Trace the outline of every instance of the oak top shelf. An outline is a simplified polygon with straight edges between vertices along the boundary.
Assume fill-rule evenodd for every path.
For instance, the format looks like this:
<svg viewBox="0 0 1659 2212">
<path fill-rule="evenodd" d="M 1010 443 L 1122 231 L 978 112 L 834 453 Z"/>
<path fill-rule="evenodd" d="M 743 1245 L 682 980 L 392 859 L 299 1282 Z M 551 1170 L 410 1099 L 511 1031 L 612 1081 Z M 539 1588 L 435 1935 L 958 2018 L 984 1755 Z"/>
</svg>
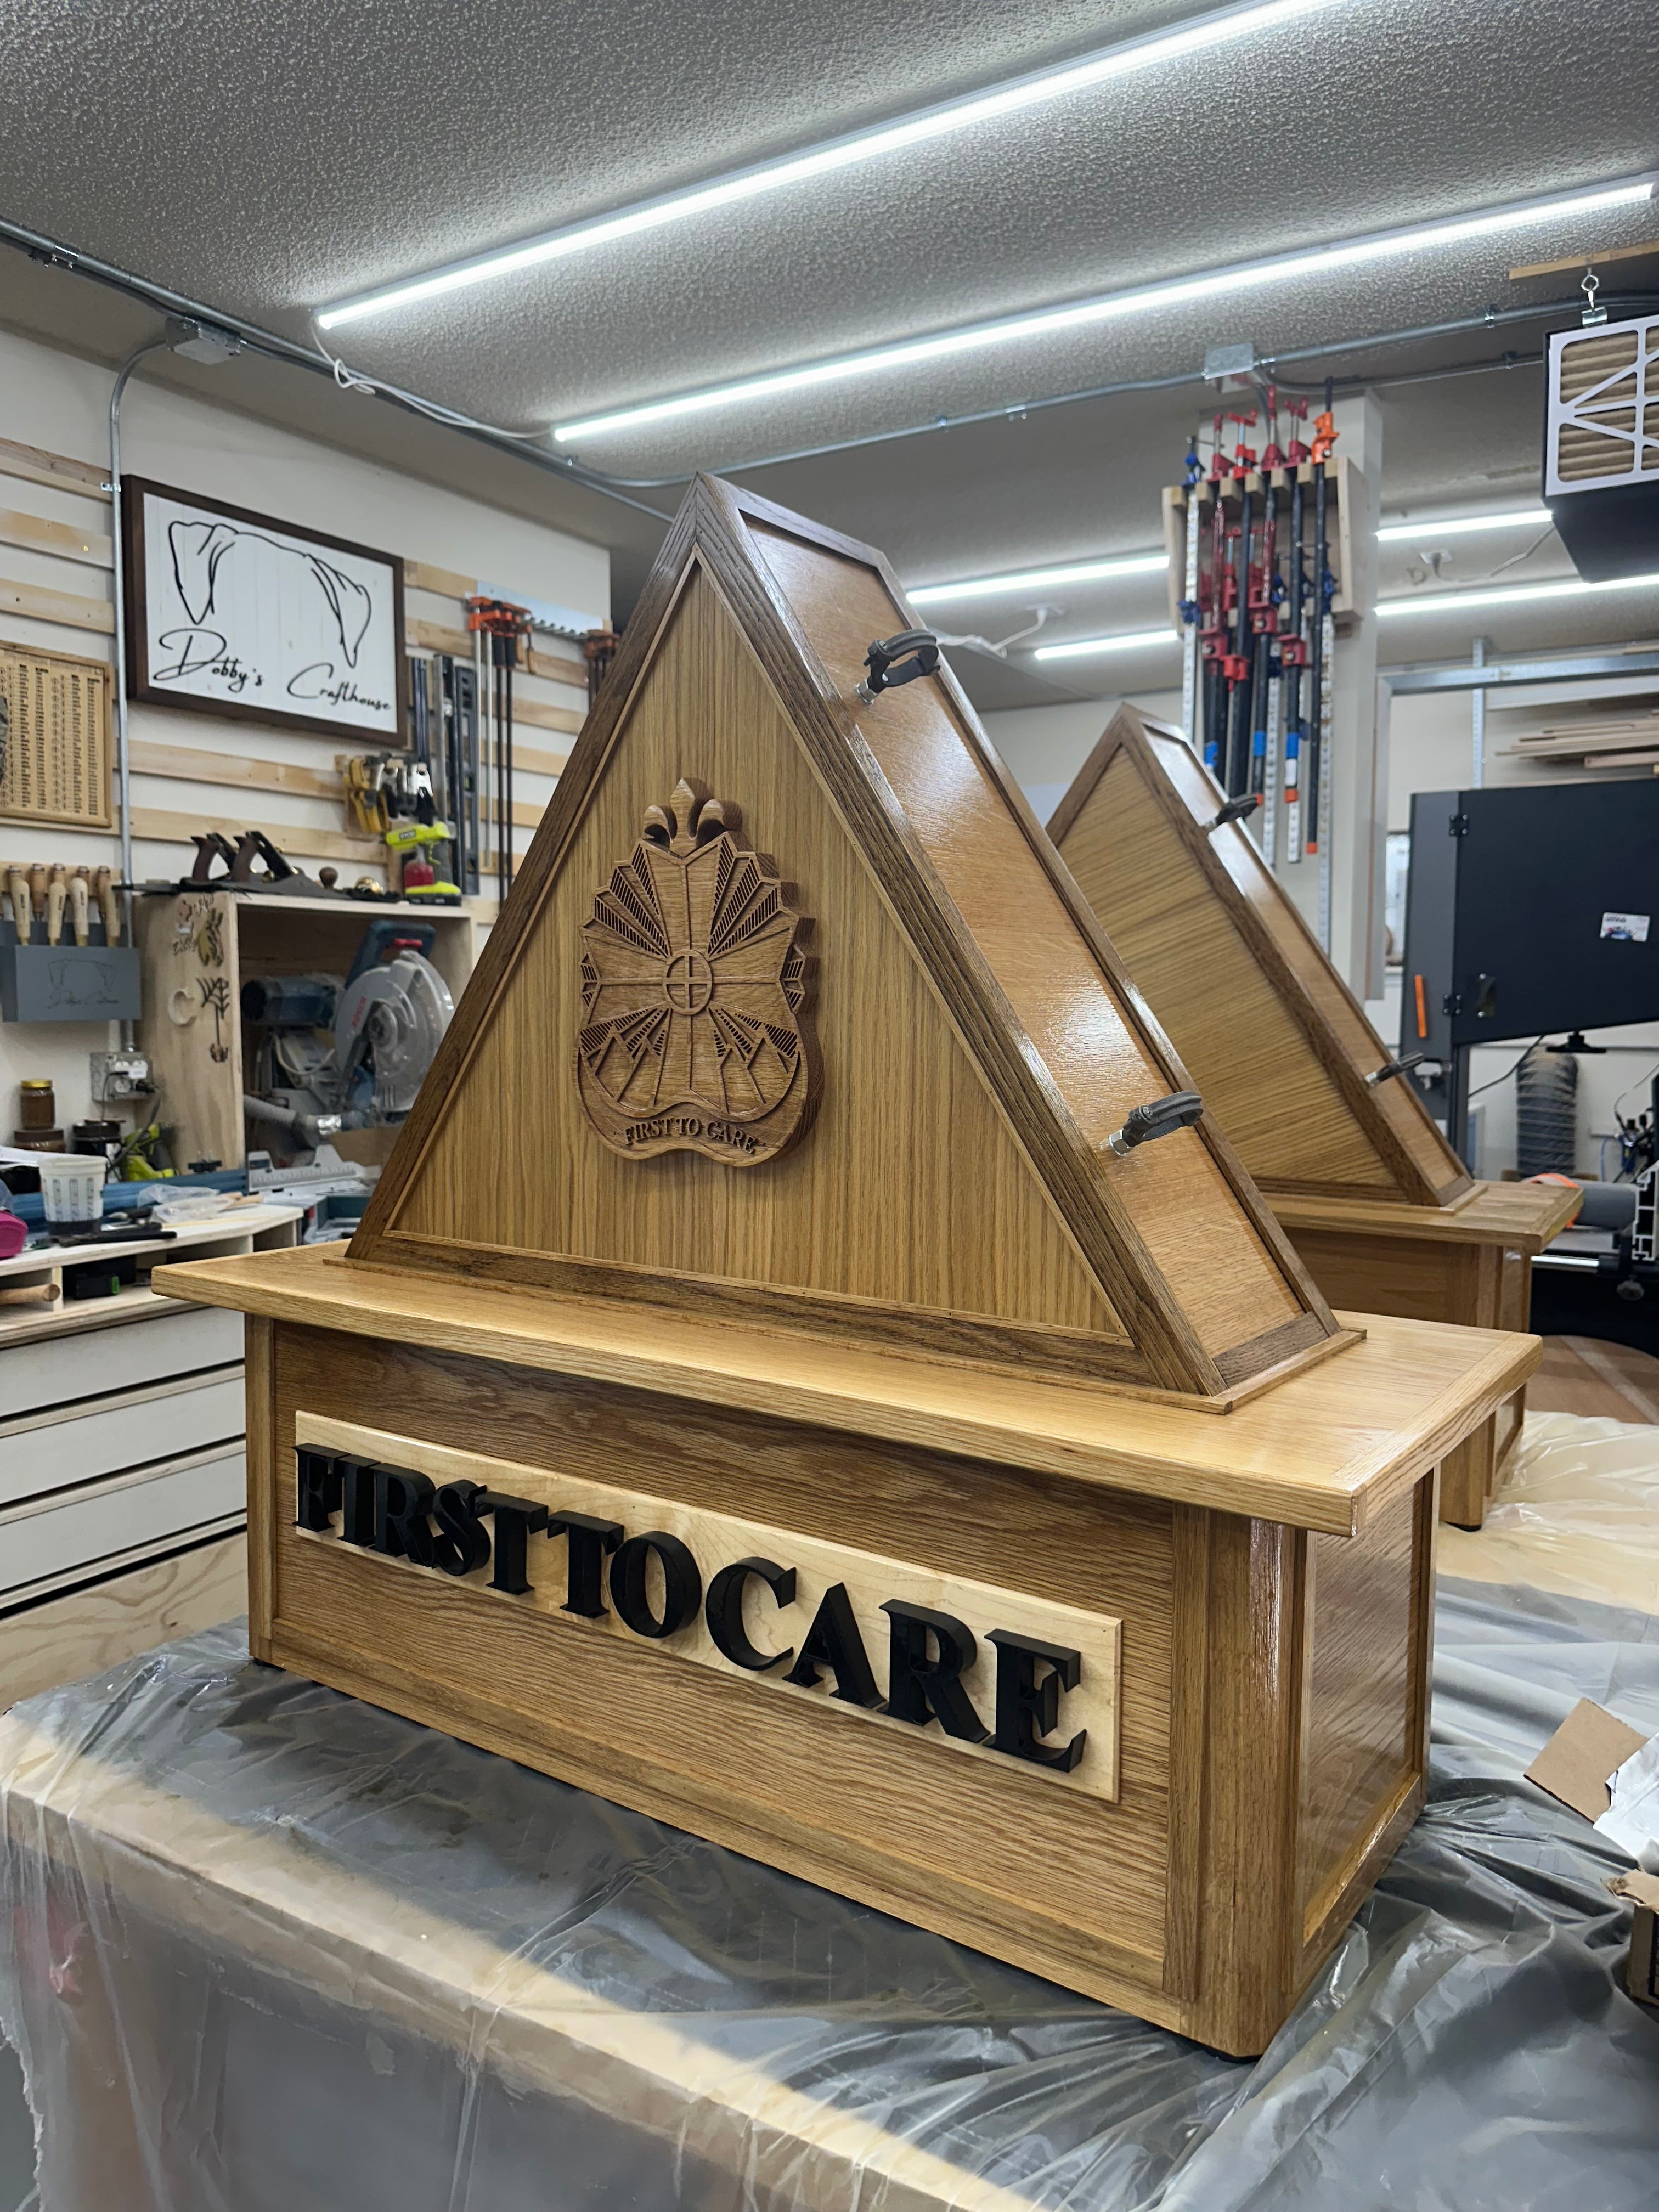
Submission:
<svg viewBox="0 0 1659 2212">
<path fill-rule="evenodd" d="M 1273 1212 L 1291 1229 L 1328 1228 L 1438 1242 L 1503 1246 L 1532 1258 L 1543 1251 L 1576 1217 L 1583 1195 L 1579 1188 L 1538 1183 L 1479 1182 L 1443 1207 L 1351 1198 L 1280 1193 L 1265 1185 Z"/>
<path fill-rule="evenodd" d="M 1541 1356 L 1537 1338 L 1376 1316 L 1346 1317 L 1367 1334 L 1223 1414 L 1103 1385 L 1072 1385 L 959 1362 L 855 1347 L 796 1332 L 691 1319 L 661 1309 L 433 1278 L 353 1261 L 337 1248 L 319 1246 L 156 1267 L 154 1288 L 187 1301 L 241 1310 L 285 1322 L 422 1344 L 431 1349 L 676 1395 L 897 1443 L 949 1451 L 1108 1487 L 1346 1536 L 1414 1483 L 1454 1443 L 1524 1382 Z"/>
</svg>

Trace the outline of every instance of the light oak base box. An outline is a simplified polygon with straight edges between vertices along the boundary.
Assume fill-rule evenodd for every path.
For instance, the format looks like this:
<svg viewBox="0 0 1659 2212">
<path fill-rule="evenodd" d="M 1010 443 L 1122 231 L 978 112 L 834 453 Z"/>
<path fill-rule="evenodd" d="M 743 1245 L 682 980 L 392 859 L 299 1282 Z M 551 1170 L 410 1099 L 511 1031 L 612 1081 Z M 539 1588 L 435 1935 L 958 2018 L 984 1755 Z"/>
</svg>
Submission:
<svg viewBox="0 0 1659 2212">
<path fill-rule="evenodd" d="M 1572 1219 L 1580 1200 L 1577 1188 L 1472 1180 L 1406 1077 L 1372 1080 L 1392 1057 L 1272 870 L 1245 823 L 1213 823 L 1227 797 L 1177 729 L 1121 707 L 1048 825 L 1064 860 L 1322 1293 L 1334 1305 L 1475 1327 L 1525 1330 L 1528 1321 L 1531 1261 Z M 1524 1415 L 1522 1391 L 1449 1455 L 1441 1477 L 1441 1518 L 1478 1528 Z"/>
<path fill-rule="evenodd" d="M 907 628 L 908 610 L 878 556 L 763 503 L 704 481 L 690 495 L 457 1018 L 352 1244 L 157 1271 L 157 1288 L 249 1313 L 250 1628 L 254 1652 L 1236 2053 L 1262 2050 L 1384 1863 L 1423 1791 L 1437 1469 L 1536 1364 L 1532 1339 L 1333 1314 L 1210 1118 L 1121 1152 L 1108 1140 L 1187 1077 L 945 671 L 859 698 L 867 646 Z"/>
</svg>

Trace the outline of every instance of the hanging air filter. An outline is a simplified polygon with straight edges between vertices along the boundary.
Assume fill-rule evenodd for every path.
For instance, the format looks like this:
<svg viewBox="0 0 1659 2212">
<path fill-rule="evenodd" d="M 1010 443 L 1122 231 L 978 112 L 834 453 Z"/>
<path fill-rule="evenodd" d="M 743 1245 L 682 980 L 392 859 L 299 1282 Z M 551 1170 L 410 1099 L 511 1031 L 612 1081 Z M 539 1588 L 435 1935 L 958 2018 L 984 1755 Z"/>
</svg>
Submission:
<svg viewBox="0 0 1659 2212">
<path fill-rule="evenodd" d="M 1544 495 L 1560 537 L 1581 576 L 1592 581 L 1659 572 L 1659 316 L 1555 332 L 1549 339 Z"/>
</svg>

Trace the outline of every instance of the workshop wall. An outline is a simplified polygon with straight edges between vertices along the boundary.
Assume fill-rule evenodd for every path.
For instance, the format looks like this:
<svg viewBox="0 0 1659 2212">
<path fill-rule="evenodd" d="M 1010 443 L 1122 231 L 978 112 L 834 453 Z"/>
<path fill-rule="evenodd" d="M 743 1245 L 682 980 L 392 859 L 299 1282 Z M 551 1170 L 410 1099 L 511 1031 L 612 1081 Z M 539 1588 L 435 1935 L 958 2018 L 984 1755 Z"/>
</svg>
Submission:
<svg viewBox="0 0 1659 2212">
<path fill-rule="evenodd" d="M 121 418 L 124 470 L 348 538 L 526 597 L 607 618 L 610 602 L 608 550 L 240 414 L 144 380 L 142 368 L 128 386 Z M 386 872 L 343 848 L 355 840 L 341 799 L 215 781 L 236 762 L 292 763 L 330 776 L 347 740 L 133 704 L 135 871 L 138 880 L 185 873 L 193 857 L 187 829 L 226 819 L 264 829 L 309 873 L 331 859 L 349 876 Z M 0 446 L 0 640 L 81 657 L 109 659 L 112 649 L 109 501 L 7 472 Z M 112 372 L 104 366 L 0 331 L 0 439 L 106 469 Z M 41 1074 L 55 1080 L 58 1122 L 66 1127 L 88 1114 L 88 1054 L 114 1041 L 111 1024 L 0 1024 L 0 1142 L 9 1141 L 20 1078 Z M 549 798 L 587 702 L 580 684 L 521 676 L 519 697 L 566 728 L 520 730 L 520 745 L 555 772 L 517 769 L 518 849 L 524 850 Z M 0 860 L 117 865 L 117 836 L 0 821 Z M 465 628 L 457 598 L 413 587 L 405 595 L 411 646 L 422 623 L 452 631 Z M 79 558 L 27 542 L 33 520 L 67 526 L 91 541 Z M 195 756 L 187 777 L 142 766 L 162 745 Z M 237 371 L 233 361 L 220 371 L 231 394 Z M 475 902 L 478 920 L 488 922 L 494 900 Z"/>
</svg>

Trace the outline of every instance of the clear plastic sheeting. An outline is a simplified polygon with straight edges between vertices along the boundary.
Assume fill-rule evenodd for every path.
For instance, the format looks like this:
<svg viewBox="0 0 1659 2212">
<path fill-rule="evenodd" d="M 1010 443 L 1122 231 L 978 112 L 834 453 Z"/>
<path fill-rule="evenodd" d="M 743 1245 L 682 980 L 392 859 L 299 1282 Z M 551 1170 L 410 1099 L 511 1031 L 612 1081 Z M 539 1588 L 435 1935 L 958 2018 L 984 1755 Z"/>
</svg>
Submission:
<svg viewBox="0 0 1659 2212">
<path fill-rule="evenodd" d="M 1619 1989 L 1629 1916 L 1604 1887 L 1624 1859 L 1586 1824 L 1522 1781 L 1521 1770 L 1580 1695 L 1659 1732 L 1659 1620 L 1559 1597 L 1452 1583 L 1440 1595 L 1432 1800 L 1381 1885 L 1270 2051 L 1237 2063 L 758 1864 L 250 1660 L 234 1630 L 215 1630 L 20 1708 L 0 1728 L 0 1839 L 9 1909 L 0 1925 L 0 2024 L 21 2052 L 41 2134 L 41 2212 L 748 2212 L 1133 2208 L 1207 2212 L 1246 2206 L 1648 2212 L 1659 2191 L 1659 2024 Z"/>
<path fill-rule="evenodd" d="M 1439 1559 L 1443 1573 L 1504 1583 L 1521 1583 L 1562 1594 L 1659 1611 L 1659 1426 L 1559 1413 L 1529 1414 L 1480 1531 L 1441 1528 Z"/>
</svg>

